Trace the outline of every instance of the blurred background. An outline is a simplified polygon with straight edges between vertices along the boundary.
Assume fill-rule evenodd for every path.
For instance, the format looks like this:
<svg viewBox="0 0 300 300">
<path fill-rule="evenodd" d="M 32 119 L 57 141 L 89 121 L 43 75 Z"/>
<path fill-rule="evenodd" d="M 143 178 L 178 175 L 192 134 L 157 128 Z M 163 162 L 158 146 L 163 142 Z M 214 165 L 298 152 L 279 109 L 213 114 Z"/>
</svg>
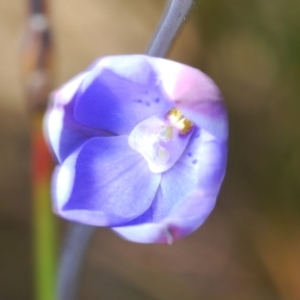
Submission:
<svg viewBox="0 0 300 300">
<path fill-rule="evenodd" d="M 300 5 L 298 0 L 200 0 L 181 33 L 168 57 L 199 68 L 210 75 L 220 87 L 228 105 L 230 125 L 229 154 L 227 174 L 215 209 L 204 225 L 191 235 L 171 246 L 161 245 L 139 245 L 122 240 L 108 229 L 99 228 L 88 253 L 82 278 L 81 299 L 146 300 L 252 300 L 292 300 L 300 299 L 300 174 Z M 0 0 L 0 233 L 0 300 L 34 300 L 33 267 L 32 202 L 30 198 L 30 122 L 20 74 L 20 49 L 21 37 L 25 24 L 25 1 L 8 1 Z M 54 78 L 56 87 L 84 69 L 96 58 L 103 55 L 126 53 L 144 53 L 163 10 L 164 0 L 67 0 L 63 1 L 49 0 L 54 41 Z M 59 229 L 57 240 L 61 239 L 64 222 L 57 220 Z"/>
</svg>

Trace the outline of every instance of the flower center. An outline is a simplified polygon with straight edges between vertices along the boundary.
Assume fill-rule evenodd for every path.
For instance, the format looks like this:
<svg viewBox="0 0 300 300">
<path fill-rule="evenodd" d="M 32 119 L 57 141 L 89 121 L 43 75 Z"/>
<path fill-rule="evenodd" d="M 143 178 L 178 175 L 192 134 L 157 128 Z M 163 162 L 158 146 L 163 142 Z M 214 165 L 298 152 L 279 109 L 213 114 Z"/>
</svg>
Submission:
<svg viewBox="0 0 300 300">
<path fill-rule="evenodd" d="M 190 120 L 186 119 L 178 108 L 172 108 L 167 115 L 167 118 L 171 126 L 172 126 L 178 129 L 181 135 L 182 133 L 183 135 L 189 133 L 192 129 L 194 125 Z"/>
<path fill-rule="evenodd" d="M 142 154 L 148 163 L 149 169 L 154 173 L 160 173 L 168 170 L 175 164 L 182 154 L 185 149 L 194 128 L 194 124 L 183 116 L 179 109 L 175 108 L 172 108 L 165 117 L 160 117 L 156 115 L 150 117 L 137 124 L 130 133 L 128 141 L 130 147 Z"/>
</svg>

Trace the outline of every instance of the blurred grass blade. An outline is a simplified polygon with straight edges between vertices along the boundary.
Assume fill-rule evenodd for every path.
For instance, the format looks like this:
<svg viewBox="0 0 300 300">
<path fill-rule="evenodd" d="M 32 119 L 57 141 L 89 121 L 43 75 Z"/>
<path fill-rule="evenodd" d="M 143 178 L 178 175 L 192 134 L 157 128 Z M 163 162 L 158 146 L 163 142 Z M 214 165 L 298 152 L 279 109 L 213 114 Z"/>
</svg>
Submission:
<svg viewBox="0 0 300 300">
<path fill-rule="evenodd" d="M 21 50 L 21 68 L 25 94 L 26 102 L 31 119 L 31 162 L 33 210 L 34 261 L 35 300 L 54 300 L 54 286 L 56 270 L 56 256 L 55 219 L 51 211 L 49 190 L 50 178 L 53 166 L 51 157 L 44 141 L 42 131 L 42 120 L 52 82 L 53 53 L 49 20 L 48 0 L 27 0 L 25 4 L 26 10 L 26 19 Z"/>
</svg>

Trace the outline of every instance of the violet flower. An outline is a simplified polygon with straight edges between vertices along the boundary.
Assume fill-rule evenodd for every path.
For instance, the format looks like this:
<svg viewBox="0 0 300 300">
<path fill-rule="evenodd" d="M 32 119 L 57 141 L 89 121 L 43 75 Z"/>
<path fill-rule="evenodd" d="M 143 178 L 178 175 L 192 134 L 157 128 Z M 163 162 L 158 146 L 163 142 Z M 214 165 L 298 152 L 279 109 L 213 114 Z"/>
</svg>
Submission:
<svg viewBox="0 0 300 300">
<path fill-rule="evenodd" d="M 55 92 L 45 120 L 45 126 L 47 138 L 60 165 L 55 172 L 52 189 L 54 211 L 63 218 L 94 226 L 109 226 L 120 235 L 129 240 L 144 243 L 169 243 L 190 233 L 202 224 L 213 209 L 225 171 L 227 148 L 227 113 L 218 88 L 208 76 L 193 68 L 173 61 L 141 55 L 125 55 L 104 57 L 95 62 L 86 72 L 80 74 Z"/>
</svg>

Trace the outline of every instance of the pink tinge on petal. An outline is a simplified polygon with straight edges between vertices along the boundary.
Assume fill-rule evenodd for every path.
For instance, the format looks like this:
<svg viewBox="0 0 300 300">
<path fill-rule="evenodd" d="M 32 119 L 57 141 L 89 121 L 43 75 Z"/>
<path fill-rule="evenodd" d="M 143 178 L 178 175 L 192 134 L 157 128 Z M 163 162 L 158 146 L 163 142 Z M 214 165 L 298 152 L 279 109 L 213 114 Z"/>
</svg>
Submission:
<svg viewBox="0 0 300 300">
<path fill-rule="evenodd" d="M 161 85 L 170 101 L 181 110 L 185 117 L 189 119 L 201 128 L 202 128 L 209 132 L 220 140 L 227 140 L 228 134 L 228 127 L 227 112 L 220 91 L 212 79 L 202 72 L 192 67 L 168 60 L 148 57 L 148 60 L 156 72 L 158 77 L 161 81 Z"/>
<path fill-rule="evenodd" d="M 122 237 L 130 241 L 140 243 L 160 243 L 171 244 L 175 241 L 193 232 L 203 224 L 214 208 L 218 192 L 204 195 L 201 191 L 197 191 L 187 199 L 187 209 L 182 211 L 181 215 L 177 217 L 175 215 L 165 219 L 162 223 L 147 223 L 139 225 L 129 226 L 115 227 L 111 228 Z"/>
</svg>

